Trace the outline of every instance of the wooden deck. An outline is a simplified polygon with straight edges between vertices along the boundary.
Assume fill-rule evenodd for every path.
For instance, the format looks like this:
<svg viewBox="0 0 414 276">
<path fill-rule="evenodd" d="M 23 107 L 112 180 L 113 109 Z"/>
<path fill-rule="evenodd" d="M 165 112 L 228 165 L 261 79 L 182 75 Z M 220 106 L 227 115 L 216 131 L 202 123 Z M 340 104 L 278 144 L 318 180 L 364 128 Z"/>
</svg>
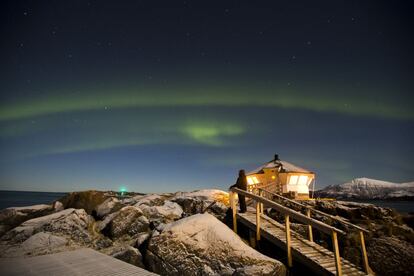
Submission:
<svg viewBox="0 0 414 276">
<path fill-rule="evenodd" d="M 147 276 L 158 275 L 143 269 L 90 249 L 82 249 L 78 250 L 63 252 L 54 254 L 23 258 L 0 258 L 0 275 L 4 276 L 31 275 L 41 276 L 45 275 L 50 276 L 56 275 L 57 276 L 81 275 L 98 276 L 122 276 L 126 275 L 137 276 Z"/>
<path fill-rule="evenodd" d="M 336 275 L 336 266 L 334 253 L 319 245 L 306 239 L 294 231 L 290 230 L 291 236 L 291 247 L 293 259 L 305 265 L 318 274 L 332 275 Z M 261 220 L 260 235 L 281 249 L 286 251 L 286 232 L 285 225 L 283 225 L 265 215 L 261 214 Z M 242 223 L 253 231 L 257 231 L 256 224 L 256 212 L 250 209 L 245 213 L 238 213 L 237 216 L 239 223 Z M 342 270 L 342 275 L 366 275 L 361 269 L 343 258 L 341 258 Z"/>
</svg>

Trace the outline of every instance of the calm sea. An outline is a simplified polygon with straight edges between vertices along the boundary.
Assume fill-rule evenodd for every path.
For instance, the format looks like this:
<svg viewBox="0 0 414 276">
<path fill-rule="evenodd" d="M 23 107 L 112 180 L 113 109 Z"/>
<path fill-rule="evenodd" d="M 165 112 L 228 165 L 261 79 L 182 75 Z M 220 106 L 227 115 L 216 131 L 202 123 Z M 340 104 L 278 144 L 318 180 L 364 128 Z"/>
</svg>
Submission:
<svg viewBox="0 0 414 276">
<path fill-rule="evenodd" d="M 0 209 L 11 207 L 16 207 L 33 205 L 40 204 L 49 204 L 67 194 L 65 193 L 38 192 L 14 191 L 0 191 Z"/>
</svg>

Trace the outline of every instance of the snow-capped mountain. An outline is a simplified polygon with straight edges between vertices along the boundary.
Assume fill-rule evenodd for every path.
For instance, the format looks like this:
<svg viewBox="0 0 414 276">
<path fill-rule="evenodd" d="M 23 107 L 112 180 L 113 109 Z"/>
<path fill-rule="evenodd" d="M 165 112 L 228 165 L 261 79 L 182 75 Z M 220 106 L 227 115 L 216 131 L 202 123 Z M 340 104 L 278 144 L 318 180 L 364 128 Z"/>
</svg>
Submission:
<svg viewBox="0 0 414 276">
<path fill-rule="evenodd" d="M 342 183 L 344 184 L 331 185 L 324 188 L 315 192 L 316 197 L 348 198 L 373 199 L 384 199 L 408 197 L 414 197 L 414 182 L 402 183 L 396 183 L 372 179 L 366 178 L 356 178 L 350 182 Z"/>
</svg>

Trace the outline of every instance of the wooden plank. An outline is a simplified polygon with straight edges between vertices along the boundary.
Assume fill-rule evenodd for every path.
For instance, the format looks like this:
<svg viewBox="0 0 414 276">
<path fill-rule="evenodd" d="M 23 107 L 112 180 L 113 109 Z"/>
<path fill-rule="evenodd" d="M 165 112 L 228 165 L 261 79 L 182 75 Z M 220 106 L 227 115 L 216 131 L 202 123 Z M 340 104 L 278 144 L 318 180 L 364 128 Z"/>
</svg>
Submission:
<svg viewBox="0 0 414 276">
<path fill-rule="evenodd" d="M 66 276 L 73 275 L 77 275 L 96 276 L 100 275 L 139 276 L 145 276 L 158 275 L 101 253 L 91 249 L 78 249 L 80 250 L 69 251 L 46 255 L 26 258 L 0 258 L 1 275 L 4 276 L 31 275 L 35 276 L 52 275 Z"/>
</svg>

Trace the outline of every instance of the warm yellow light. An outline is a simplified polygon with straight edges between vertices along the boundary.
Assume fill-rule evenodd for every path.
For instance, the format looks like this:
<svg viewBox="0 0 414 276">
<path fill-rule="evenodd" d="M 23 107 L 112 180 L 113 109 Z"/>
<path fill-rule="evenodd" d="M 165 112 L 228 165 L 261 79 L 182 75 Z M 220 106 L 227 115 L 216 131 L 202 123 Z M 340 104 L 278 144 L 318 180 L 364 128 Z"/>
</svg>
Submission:
<svg viewBox="0 0 414 276">
<path fill-rule="evenodd" d="M 273 174 L 271 178 L 274 180 L 276 178 Z"/>
<path fill-rule="evenodd" d="M 296 185 L 298 181 L 298 176 L 296 175 L 292 175 L 291 177 L 290 175 L 289 184 L 290 185 Z"/>
<path fill-rule="evenodd" d="M 247 181 L 249 185 L 258 184 L 259 182 L 257 178 L 258 177 L 252 176 L 251 177 L 247 177 Z"/>
<path fill-rule="evenodd" d="M 309 178 L 305 175 L 301 175 L 299 178 L 298 184 L 301 185 L 307 185 L 308 179 Z"/>
</svg>

